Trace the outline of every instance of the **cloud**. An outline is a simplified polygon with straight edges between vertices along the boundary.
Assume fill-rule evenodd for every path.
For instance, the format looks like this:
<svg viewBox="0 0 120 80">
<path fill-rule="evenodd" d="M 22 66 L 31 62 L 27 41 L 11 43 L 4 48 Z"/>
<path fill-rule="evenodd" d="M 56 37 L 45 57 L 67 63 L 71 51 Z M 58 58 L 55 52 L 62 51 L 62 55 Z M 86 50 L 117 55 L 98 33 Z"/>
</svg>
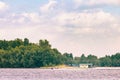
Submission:
<svg viewBox="0 0 120 80">
<path fill-rule="evenodd" d="M 87 11 L 83 12 L 73 12 L 69 13 L 65 12 L 67 13 L 62 13 L 58 14 L 58 16 L 56 18 L 56 23 L 62 26 L 65 26 L 70 29 L 71 28 L 73 32 L 81 34 L 90 34 L 88 35 L 93 34 L 97 34 L 98 32 L 98 34 L 102 33 L 103 34 L 108 32 L 108 29 L 112 29 L 110 28 L 113 27 L 113 24 L 119 25 L 118 18 L 109 13 L 105 12 L 101 10 L 100 11 L 92 12 Z"/>
<path fill-rule="evenodd" d="M 26 25 L 31 24 L 29 25 L 33 24 L 34 25 L 39 23 L 39 24 L 43 22 L 41 16 L 40 18 L 39 13 L 34 13 L 36 12 L 32 13 L 34 12 L 29 13 L 31 12 L 22 12 L 24 13 L 20 13 L 18 14 L 14 13 L 4 14 L 4 15 L 3 17 L 1 17 L 0 16 L 0 21 L 1 25 L 4 24 L 2 25 L 6 25 L 10 24 L 8 25 L 12 25 L 16 26 L 15 25 L 17 26 L 21 25 L 19 26 Z M 3 15 L 3 14 L 1 15 L 2 16 Z M 6 23 L 7 23 L 7 24 L 6 24 Z"/>
<path fill-rule="evenodd" d="M 112 29 L 117 32 L 113 32 L 115 33 L 120 31 L 120 30 L 118 26 L 120 26 L 118 18 L 112 14 L 108 12 L 106 12 L 101 9 L 81 10 L 83 11 L 73 11 L 69 12 L 64 10 L 65 11 L 58 11 L 60 12 L 53 14 L 55 15 L 50 14 L 53 12 L 50 10 L 56 11 L 56 6 L 58 2 L 55 0 L 48 0 L 50 1 L 39 8 L 41 8 L 41 12 L 45 12 L 47 14 L 43 14 L 36 12 L 23 12 L 18 14 L 14 13 L 12 13 L 2 18 L 0 18 L 0 23 L 5 25 L 5 23 L 9 24 L 18 26 L 18 23 L 20 26 L 24 25 L 29 26 L 33 25 L 38 26 L 38 25 L 43 26 L 54 27 L 56 31 L 60 32 L 67 33 L 67 32 L 74 35 L 86 35 L 91 36 L 100 35 L 106 34 L 106 36 L 110 35 L 111 32 L 112 34 Z M 49 15 L 49 11 L 51 11 L 50 13 Z M 82 0 L 78 0 L 81 1 L 82 3 Z"/>
<path fill-rule="evenodd" d="M 119 6 L 120 4 L 120 0 L 74 0 L 75 3 L 79 6 L 89 6 L 102 5 L 114 5 Z"/>
<path fill-rule="evenodd" d="M 3 18 L 0 18 L 0 23 L 4 25 L 22 26 L 20 27 L 28 26 L 30 27 L 35 26 L 33 27 L 39 26 L 40 29 L 43 26 L 47 28 L 48 26 L 48 30 L 47 30 L 49 33 L 49 28 L 51 28 L 50 31 L 50 33 L 52 28 L 56 33 L 56 34 L 60 32 L 63 34 L 70 35 L 75 35 L 79 37 L 79 35 L 86 36 L 86 37 L 90 36 L 96 38 L 96 35 L 98 35 L 104 38 L 109 36 L 113 37 L 118 33 L 120 32 L 119 25 L 120 27 L 119 18 L 111 14 L 112 13 L 105 12 L 102 10 L 85 10 L 84 12 L 84 10 L 81 12 L 64 12 L 58 13 L 53 16 L 50 16 L 52 14 L 45 14 L 47 15 L 51 17 L 48 17 L 44 16 L 44 14 L 34 13 L 24 13 L 18 14 L 12 13 L 14 14 L 8 14 L 10 15 Z M 104 37 L 103 35 L 104 33 Z M 8 24 L 5 24 L 6 23 Z"/>
<path fill-rule="evenodd" d="M 46 4 L 40 7 L 41 14 L 42 13 L 48 13 L 54 10 L 57 5 L 57 1 L 55 0 L 48 0 L 50 1 Z"/>
<path fill-rule="evenodd" d="M 75 6 L 74 3 L 66 4 L 68 3 L 64 0 L 61 1 L 62 3 L 60 3 L 56 0 L 49 0 L 49 2 L 40 6 L 40 12 L 18 12 L 20 13 L 11 12 L 7 14 L 1 15 L 0 20 L 0 32 L 2 35 L 2 39 L 13 39 L 18 37 L 19 38 L 24 38 L 26 37 L 30 39 L 30 41 L 34 42 L 38 42 L 39 39 L 48 39 L 53 46 L 54 47 L 58 48 L 60 51 L 64 52 L 64 51 L 76 53 L 79 53 L 79 49 L 80 50 L 86 53 L 92 52 L 93 49 L 93 53 L 97 53 L 97 51 L 101 51 L 99 53 L 107 47 L 111 49 L 113 47 L 109 47 L 113 45 L 114 45 L 115 48 L 119 46 L 118 43 L 119 45 L 120 36 L 119 38 L 120 30 L 120 22 L 119 24 L 120 15 L 117 16 L 112 13 L 105 11 L 101 8 L 87 9 L 81 9 L 83 10 L 75 9 L 71 8 Z M 81 7 L 82 5 L 89 6 L 96 5 L 107 4 L 107 5 L 111 3 L 112 5 L 115 4 L 115 5 L 118 3 L 112 2 L 111 2 L 112 0 L 108 1 L 98 0 L 100 1 L 89 0 L 88 2 L 81 0 L 76 0 L 77 4 L 78 2 Z M 69 11 L 67 5 L 68 6 L 72 6 L 69 9 L 70 9 Z M 64 5 L 63 4 L 63 2 L 65 2 Z M 118 0 L 113 0 L 115 1 L 117 1 Z M 112 43 L 115 42 L 117 43 Z M 103 45 L 106 44 L 105 46 Z M 62 10 L 61 8 L 62 6 Z"/>
<path fill-rule="evenodd" d="M 0 2 L 0 12 L 6 11 L 8 9 L 8 5 L 5 3 L 1 1 Z"/>
</svg>

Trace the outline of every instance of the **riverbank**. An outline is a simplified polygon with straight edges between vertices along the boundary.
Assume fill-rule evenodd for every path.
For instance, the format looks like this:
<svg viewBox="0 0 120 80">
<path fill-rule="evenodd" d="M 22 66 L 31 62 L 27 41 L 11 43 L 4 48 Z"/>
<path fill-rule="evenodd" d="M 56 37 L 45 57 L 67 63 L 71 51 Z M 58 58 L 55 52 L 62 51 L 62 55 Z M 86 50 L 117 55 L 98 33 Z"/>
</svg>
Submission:
<svg viewBox="0 0 120 80">
<path fill-rule="evenodd" d="M 55 66 L 52 66 L 40 67 L 40 69 L 72 69 L 76 68 L 71 66 L 65 65 L 59 65 Z"/>
</svg>

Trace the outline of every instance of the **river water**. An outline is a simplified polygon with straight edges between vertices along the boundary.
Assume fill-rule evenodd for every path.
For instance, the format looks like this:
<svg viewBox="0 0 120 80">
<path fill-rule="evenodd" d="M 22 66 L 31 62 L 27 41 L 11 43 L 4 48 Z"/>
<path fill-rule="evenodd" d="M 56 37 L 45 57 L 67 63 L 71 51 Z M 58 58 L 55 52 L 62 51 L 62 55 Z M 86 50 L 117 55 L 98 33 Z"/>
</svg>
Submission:
<svg viewBox="0 0 120 80">
<path fill-rule="evenodd" d="M 4 69 L 4 68 L 2 69 L 1 67 L 0 72 L 0 80 L 120 80 L 120 68 L 114 68 L 116 69 L 112 68 L 113 69 L 109 68 L 101 68 L 103 69 L 99 68 L 83 69 Z"/>
</svg>

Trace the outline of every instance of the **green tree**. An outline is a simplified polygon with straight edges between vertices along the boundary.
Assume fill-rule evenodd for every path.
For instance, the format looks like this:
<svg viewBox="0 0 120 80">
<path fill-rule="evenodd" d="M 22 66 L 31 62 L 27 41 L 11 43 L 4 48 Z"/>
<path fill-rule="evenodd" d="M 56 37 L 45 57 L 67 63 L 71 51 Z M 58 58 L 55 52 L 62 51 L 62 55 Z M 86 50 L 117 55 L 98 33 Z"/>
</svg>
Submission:
<svg viewBox="0 0 120 80">
<path fill-rule="evenodd" d="M 43 48 L 51 48 L 51 46 L 47 40 L 39 40 L 39 46 Z"/>
<path fill-rule="evenodd" d="M 65 53 L 63 54 L 64 58 L 64 63 L 68 65 L 72 65 L 73 63 L 73 57 L 72 53 Z"/>
<path fill-rule="evenodd" d="M 29 39 L 25 38 L 24 38 L 24 44 L 25 46 L 29 45 Z"/>
<path fill-rule="evenodd" d="M 80 58 L 80 63 L 87 63 L 87 59 L 85 55 L 83 53 Z"/>
<path fill-rule="evenodd" d="M 87 61 L 88 63 L 92 63 L 94 67 L 95 66 L 99 66 L 99 61 L 97 57 L 98 56 L 92 55 L 91 54 L 87 56 Z"/>
<path fill-rule="evenodd" d="M 112 66 L 119 67 L 120 65 L 120 53 L 116 53 L 116 54 L 111 56 L 112 64 Z"/>
</svg>

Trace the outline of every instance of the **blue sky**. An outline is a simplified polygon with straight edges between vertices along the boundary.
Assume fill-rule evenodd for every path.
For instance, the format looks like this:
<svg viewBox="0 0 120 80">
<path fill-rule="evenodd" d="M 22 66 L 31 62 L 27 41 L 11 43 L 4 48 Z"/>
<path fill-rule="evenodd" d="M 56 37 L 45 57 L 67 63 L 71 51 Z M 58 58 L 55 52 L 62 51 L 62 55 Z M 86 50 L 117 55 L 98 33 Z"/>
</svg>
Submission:
<svg viewBox="0 0 120 80">
<path fill-rule="evenodd" d="M 4 2 L 5 2 L 9 5 L 12 10 L 12 11 L 17 12 L 21 12 L 26 11 L 24 12 L 28 11 L 26 12 L 38 11 L 39 7 L 40 6 L 45 3 L 47 3 L 47 0 L 28 0 L 30 1 L 26 0 L 11 0 L 13 1 L 9 0 L 4 0 Z"/>
<path fill-rule="evenodd" d="M 119 22 L 120 16 L 120 0 L 0 0 L 0 39 L 5 39 L 9 40 L 17 38 L 29 38 L 31 42 L 33 42 L 37 43 L 41 39 L 45 39 L 49 40 L 53 47 L 57 48 L 60 52 L 64 53 L 65 52 L 73 53 L 75 57 L 76 56 L 80 56 L 83 53 L 87 55 L 91 54 L 99 56 L 110 55 L 117 53 L 115 52 L 120 52 L 120 36 L 119 38 L 120 32 L 120 20 Z"/>
</svg>

